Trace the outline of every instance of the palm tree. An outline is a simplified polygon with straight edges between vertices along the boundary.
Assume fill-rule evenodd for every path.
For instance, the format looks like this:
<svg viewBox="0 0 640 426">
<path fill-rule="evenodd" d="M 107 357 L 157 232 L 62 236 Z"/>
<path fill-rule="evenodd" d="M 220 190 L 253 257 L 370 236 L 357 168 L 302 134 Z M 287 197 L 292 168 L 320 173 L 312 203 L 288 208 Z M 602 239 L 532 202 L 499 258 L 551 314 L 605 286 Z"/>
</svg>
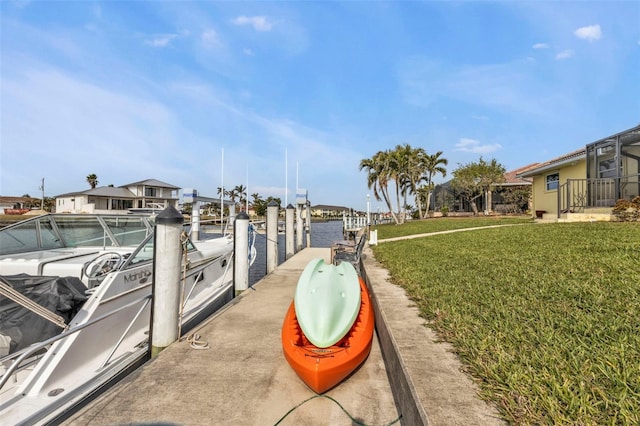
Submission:
<svg viewBox="0 0 640 426">
<path fill-rule="evenodd" d="M 399 144 L 393 151 L 390 150 L 386 151 L 386 156 L 385 172 L 388 181 L 394 181 L 396 204 L 396 209 L 397 223 L 399 224 L 404 223 L 404 215 L 401 214 L 402 210 L 402 206 L 400 200 L 400 196 L 405 193 L 403 186 L 403 181 L 405 178 L 404 167 L 405 169 L 405 160 L 402 148 Z"/>
<path fill-rule="evenodd" d="M 218 187 L 217 190 L 217 194 L 223 198 L 231 195 L 231 191 L 225 190 L 224 191 L 222 187 Z"/>
<path fill-rule="evenodd" d="M 390 176 L 395 182 L 396 194 L 396 201 L 400 223 L 404 223 L 406 214 L 405 211 L 406 201 L 408 189 L 408 176 L 407 172 L 411 150 L 412 149 L 408 143 L 404 145 L 397 145 L 394 150 L 390 152 L 391 158 L 391 162 L 388 164 Z M 400 200 L 400 195 L 403 199 L 401 204 Z"/>
<path fill-rule="evenodd" d="M 366 169 L 367 173 L 367 182 L 368 188 L 373 190 L 374 197 L 378 200 L 384 199 L 385 202 L 396 223 L 399 223 L 397 215 L 394 211 L 389 197 L 388 186 L 390 179 L 389 167 L 390 161 L 390 151 L 379 151 L 370 159 L 365 159 L 361 160 L 359 168 L 361 170 Z"/>
<path fill-rule="evenodd" d="M 429 202 L 433 184 L 433 177 L 439 173 L 445 176 L 446 172 L 445 166 L 449 162 L 441 157 L 442 150 L 433 155 L 428 155 L 425 149 L 412 147 L 408 144 L 396 146 L 394 150 L 379 151 L 370 159 L 363 159 L 360 163 L 360 170 L 366 169 L 368 187 L 373 190 L 374 197 L 378 200 L 384 199 L 394 219 L 397 224 L 404 223 L 408 209 L 407 196 L 411 194 L 415 196 L 419 217 L 426 217 L 429 207 Z M 393 210 L 388 186 L 391 181 L 394 181 L 397 211 Z M 423 200 L 427 200 L 424 215 L 422 211 Z M 419 186 L 422 181 L 426 182 L 425 186 Z"/>
<path fill-rule="evenodd" d="M 247 199 L 247 193 L 246 195 L 247 188 L 243 185 L 238 185 L 232 190 L 239 199 L 240 206 L 244 205 Z"/>
<path fill-rule="evenodd" d="M 396 147 L 397 155 L 403 158 L 399 164 L 401 171 L 401 190 L 404 197 L 404 207 L 407 208 L 407 194 L 414 194 L 416 202 L 420 218 L 422 216 L 422 204 L 418 186 L 423 179 L 426 172 L 426 161 L 428 156 L 425 150 L 421 147 L 413 148 L 406 143 L 405 145 Z"/>
<path fill-rule="evenodd" d="M 91 189 L 95 189 L 98 183 L 98 178 L 96 174 L 89 174 L 86 178 L 86 180 L 89 184 L 91 188 Z"/>
<path fill-rule="evenodd" d="M 425 173 L 424 180 L 426 184 L 426 206 L 424 216 L 425 218 L 427 215 L 429 210 L 431 194 L 433 190 L 433 177 L 438 174 L 442 174 L 443 177 L 446 176 L 446 169 L 444 166 L 448 165 L 448 160 L 440 157 L 443 153 L 441 150 L 432 155 L 426 155 L 425 160 Z"/>
</svg>

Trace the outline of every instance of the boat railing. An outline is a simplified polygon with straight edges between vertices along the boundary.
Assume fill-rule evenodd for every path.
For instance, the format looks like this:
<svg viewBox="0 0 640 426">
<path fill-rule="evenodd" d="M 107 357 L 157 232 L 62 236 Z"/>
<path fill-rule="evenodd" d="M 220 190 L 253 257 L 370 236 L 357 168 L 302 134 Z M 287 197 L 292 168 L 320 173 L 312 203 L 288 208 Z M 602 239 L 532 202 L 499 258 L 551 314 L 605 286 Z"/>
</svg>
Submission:
<svg viewBox="0 0 640 426">
<path fill-rule="evenodd" d="M 4 364 L 12 361 L 11 365 L 4 373 L 0 380 L 0 391 L 16 371 L 25 361 L 38 352 L 45 349 L 50 345 L 69 336 L 94 325 L 106 319 L 138 304 L 142 303 L 142 305 L 125 331 L 122 336 L 114 346 L 102 364 L 101 368 L 107 365 L 111 358 L 126 336 L 137 319 L 143 312 L 145 307 L 150 303 L 152 296 L 148 295 L 141 298 L 137 299 L 83 324 L 79 325 L 41 342 L 32 345 L 19 351 L 0 358 L 0 364 Z"/>
</svg>

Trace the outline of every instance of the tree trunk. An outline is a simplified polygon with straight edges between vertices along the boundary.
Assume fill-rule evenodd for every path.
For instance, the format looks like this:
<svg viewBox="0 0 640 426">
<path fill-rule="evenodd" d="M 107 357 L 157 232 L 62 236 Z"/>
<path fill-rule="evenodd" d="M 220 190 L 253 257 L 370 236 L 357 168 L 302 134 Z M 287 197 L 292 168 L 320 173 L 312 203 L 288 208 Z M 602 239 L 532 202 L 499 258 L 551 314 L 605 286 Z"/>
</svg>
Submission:
<svg viewBox="0 0 640 426">
<path fill-rule="evenodd" d="M 404 223 L 404 217 L 400 214 L 402 209 L 401 210 L 400 203 L 400 191 L 398 183 L 396 179 L 395 183 L 397 208 L 397 214 L 396 216 L 398 221 L 397 224 L 401 224 Z"/>
<path fill-rule="evenodd" d="M 387 191 L 387 189 L 381 186 L 380 191 L 383 196 L 383 198 L 388 208 L 391 213 L 395 223 L 399 225 L 399 220 L 397 216 L 392 207 Z"/>
<path fill-rule="evenodd" d="M 470 200 L 470 204 L 472 211 L 474 215 L 474 216 L 478 216 L 478 209 L 476 204 L 474 200 Z"/>
<path fill-rule="evenodd" d="M 424 217 L 425 219 L 428 215 L 430 204 L 430 200 L 432 192 L 433 191 L 428 191 L 427 194 L 427 196 L 425 204 L 426 204 L 425 207 Z"/>
</svg>

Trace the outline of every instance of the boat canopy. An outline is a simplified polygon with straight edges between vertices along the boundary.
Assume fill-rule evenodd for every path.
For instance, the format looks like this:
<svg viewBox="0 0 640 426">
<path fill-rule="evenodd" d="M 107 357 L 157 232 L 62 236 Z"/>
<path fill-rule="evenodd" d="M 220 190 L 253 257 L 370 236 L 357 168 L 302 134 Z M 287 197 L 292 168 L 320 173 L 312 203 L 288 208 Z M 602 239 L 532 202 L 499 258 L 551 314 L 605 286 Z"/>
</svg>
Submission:
<svg viewBox="0 0 640 426">
<path fill-rule="evenodd" d="M 88 297 L 85 295 L 86 287 L 82 281 L 75 277 L 35 276 L 23 274 L 7 275 L 1 277 L 4 284 L 49 311 L 60 316 L 66 325 L 81 308 Z M 0 336 L 4 336 L 0 341 L 8 343 L 8 348 L 0 348 L 0 353 L 4 349 L 9 351 L 0 356 L 16 352 L 34 343 L 46 340 L 64 331 L 56 324 L 8 297 L 1 297 L 0 302 Z"/>
</svg>

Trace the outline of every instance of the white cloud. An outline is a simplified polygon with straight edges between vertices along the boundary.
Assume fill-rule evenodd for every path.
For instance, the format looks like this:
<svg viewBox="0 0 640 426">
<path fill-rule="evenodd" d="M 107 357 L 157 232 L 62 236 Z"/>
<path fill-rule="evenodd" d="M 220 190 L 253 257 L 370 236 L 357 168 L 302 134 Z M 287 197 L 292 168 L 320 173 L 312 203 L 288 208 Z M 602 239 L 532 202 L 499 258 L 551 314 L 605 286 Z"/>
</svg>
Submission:
<svg viewBox="0 0 640 426">
<path fill-rule="evenodd" d="M 222 45 L 217 33 L 214 29 L 210 28 L 211 29 L 204 30 L 201 35 L 201 39 L 204 45 L 213 47 Z"/>
<path fill-rule="evenodd" d="M 169 45 L 171 41 L 178 36 L 175 34 L 164 34 L 162 35 L 154 35 L 151 39 L 145 40 L 144 44 L 154 47 L 165 47 Z"/>
<path fill-rule="evenodd" d="M 585 39 L 589 41 L 599 40 L 602 35 L 600 25 L 596 24 L 596 25 L 587 26 L 576 29 L 574 33 L 578 38 Z"/>
<path fill-rule="evenodd" d="M 244 50 L 243 48 L 243 53 L 248 56 L 253 56 L 254 54 L 252 50 L 253 49 L 246 48 Z"/>
<path fill-rule="evenodd" d="M 567 59 L 573 56 L 574 54 L 573 50 L 567 49 L 569 50 L 565 50 L 558 53 L 555 58 L 558 60 L 562 60 Z"/>
<path fill-rule="evenodd" d="M 251 25 L 257 31 L 270 31 L 274 25 L 269 21 L 267 17 L 263 16 L 256 16 L 250 17 L 242 15 L 232 20 L 231 22 L 236 25 Z"/>
<path fill-rule="evenodd" d="M 491 153 L 503 147 L 499 144 L 495 144 L 483 145 L 478 141 L 473 139 L 465 138 L 461 138 L 459 142 L 455 145 L 456 147 L 455 151 L 468 152 L 478 154 L 484 154 Z"/>
<path fill-rule="evenodd" d="M 550 47 L 548 44 L 544 43 L 537 43 L 532 46 L 534 50 L 535 49 L 546 49 Z"/>
</svg>

